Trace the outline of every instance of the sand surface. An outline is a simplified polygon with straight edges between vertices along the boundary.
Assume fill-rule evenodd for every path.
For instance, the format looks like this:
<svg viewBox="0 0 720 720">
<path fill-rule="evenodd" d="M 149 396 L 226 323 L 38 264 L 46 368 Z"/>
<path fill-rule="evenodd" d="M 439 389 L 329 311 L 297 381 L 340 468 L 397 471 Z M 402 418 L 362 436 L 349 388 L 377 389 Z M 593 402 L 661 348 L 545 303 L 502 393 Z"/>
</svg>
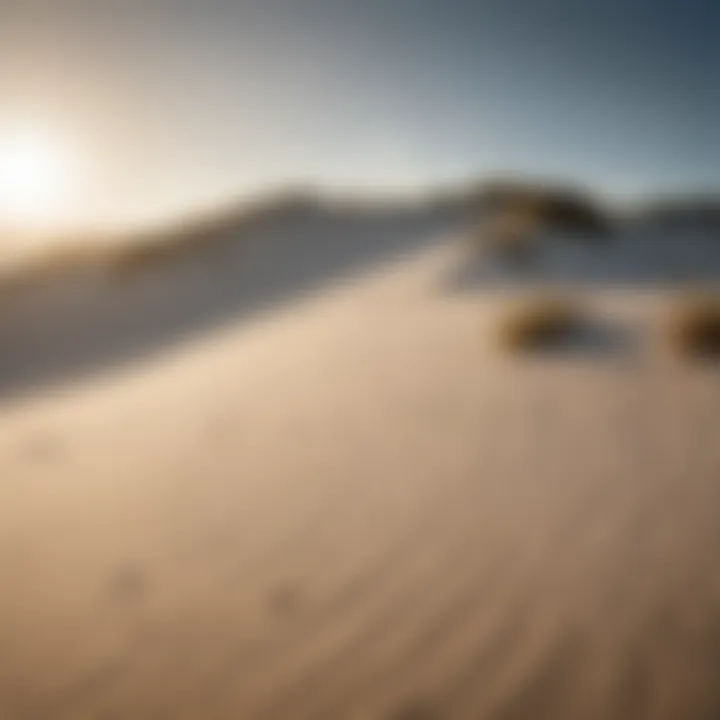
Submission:
<svg viewBox="0 0 720 720">
<path fill-rule="evenodd" d="M 656 330 L 670 296 L 655 292 L 593 291 L 585 298 L 594 316 L 628 333 L 607 352 L 566 353 L 512 362 L 492 350 L 492 328 L 500 301 L 495 293 L 469 288 L 452 293 L 442 283 L 463 261 L 463 246 L 448 242 L 247 321 L 198 334 L 152 358 L 0 407 L 0 720 L 270 720 L 598 719 L 602 718 L 704 720 L 720 717 L 720 379 L 715 369 L 675 363 L 656 348 Z"/>
</svg>

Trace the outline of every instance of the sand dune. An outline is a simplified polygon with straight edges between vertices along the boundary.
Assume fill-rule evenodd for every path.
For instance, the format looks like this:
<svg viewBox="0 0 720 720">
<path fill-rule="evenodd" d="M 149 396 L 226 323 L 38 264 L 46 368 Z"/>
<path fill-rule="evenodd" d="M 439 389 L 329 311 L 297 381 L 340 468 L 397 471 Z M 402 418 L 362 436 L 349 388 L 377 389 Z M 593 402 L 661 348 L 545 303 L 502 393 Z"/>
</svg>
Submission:
<svg viewBox="0 0 720 720">
<path fill-rule="evenodd" d="M 709 719 L 720 713 L 717 679 L 720 661 L 720 574 L 717 568 L 720 459 L 720 383 L 714 368 L 674 362 L 655 346 L 657 326 L 672 296 L 666 290 L 586 289 L 584 299 L 594 316 L 628 330 L 628 343 L 607 353 L 508 360 L 492 350 L 493 322 L 503 296 L 481 284 L 453 282 L 470 261 L 464 243 L 449 241 L 419 244 L 405 262 L 357 274 L 264 314 L 214 324 L 155 355 L 76 384 L 68 394 L 25 398 L 0 410 L 0 715 L 8 720 L 314 718 L 413 720 L 550 718 Z"/>
<path fill-rule="evenodd" d="M 209 229 L 207 237 L 191 235 L 192 245 L 188 248 L 186 238 L 139 245 L 140 252 L 119 251 L 117 264 L 112 252 L 92 252 L 85 263 L 72 257 L 46 279 L 42 275 L 0 298 L 0 400 L 24 394 L 41 386 L 50 386 L 136 360 L 217 327 L 267 313 L 312 295 L 428 245 L 442 231 L 457 225 L 460 214 L 419 209 L 301 209 L 288 216 L 272 216 L 249 223 L 245 217 L 215 232 Z"/>
</svg>

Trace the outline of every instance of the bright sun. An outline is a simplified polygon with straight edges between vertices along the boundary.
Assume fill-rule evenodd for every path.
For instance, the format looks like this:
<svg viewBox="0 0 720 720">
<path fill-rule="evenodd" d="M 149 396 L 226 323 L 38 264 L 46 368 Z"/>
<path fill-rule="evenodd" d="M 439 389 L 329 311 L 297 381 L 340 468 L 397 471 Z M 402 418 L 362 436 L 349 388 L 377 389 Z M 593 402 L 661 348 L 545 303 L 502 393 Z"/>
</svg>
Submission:
<svg viewBox="0 0 720 720">
<path fill-rule="evenodd" d="M 79 178 L 79 169 L 70 145 L 58 134 L 49 129 L 28 125 L 0 128 L 0 225 L 11 226 L 18 230 L 30 231 L 37 230 L 48 231 L 68 220 L 73 208 L 71 200 L 76 191 Z"/>
</svg>

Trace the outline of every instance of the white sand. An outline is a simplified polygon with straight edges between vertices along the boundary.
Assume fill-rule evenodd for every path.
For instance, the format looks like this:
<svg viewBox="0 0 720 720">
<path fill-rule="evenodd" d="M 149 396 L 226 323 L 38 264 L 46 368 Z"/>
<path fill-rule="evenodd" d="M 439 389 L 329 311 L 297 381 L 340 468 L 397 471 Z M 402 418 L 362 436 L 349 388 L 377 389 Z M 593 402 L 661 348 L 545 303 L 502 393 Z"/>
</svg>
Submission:
<svg viewBox="0 0 720 720">
<path fill-rule="evenodd" d="M 632 342 L 611 352 L 510 362 L 492 351 L 493 295 L 444 293 L 441 281 L 461 259 L 461 250 L 449 244 L 248 323 L 215 331 L 156 357 L 50 396 L 23 399 L 0 410 L 0 716 L 1 720 L 368 719 L 708 719 L 720 716 L 720 376 L 712 370 L 671 363 L 654 346 L 654 331 L 669 298 L 661 294 L 598 292 L 589 297 L 596 316 L 629 328 Z"/>
</svg>

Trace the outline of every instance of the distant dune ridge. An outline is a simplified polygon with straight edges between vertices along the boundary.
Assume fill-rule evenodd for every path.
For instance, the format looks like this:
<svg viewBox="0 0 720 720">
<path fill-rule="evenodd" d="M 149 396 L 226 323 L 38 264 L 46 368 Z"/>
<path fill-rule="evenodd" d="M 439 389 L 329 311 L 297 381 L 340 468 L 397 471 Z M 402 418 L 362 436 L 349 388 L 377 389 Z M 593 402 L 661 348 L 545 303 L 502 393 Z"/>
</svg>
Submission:
<svg viewBox="0 0 720 720">
<path fill-rule="evenodd" d="M 630 214 L 596 199 L 582 186 L 510 178 L 446 188 L 414 198 L 328 194 L 305 187 L 293 187 L 246 203 L 233 202 L 207 212 L 191 214 L 173 223 L 126 236 L 86 238 L 54 245 L 17 270 L 8 268 L 0 281 L 0 344 L 4 349 L 0 363 L 0 396 L 119 363 L 158 350 L 191 335 L 295 298 L 419 247 L 435 234 L 459 233 L 472 250 L 447 281 L 449 292 L 465 286 L 495 288 L 522 284 L 672 287 L 714 283 L 720 276 L 720 245 L 714 223 L 698 221 L 682 228 L 659 221 L 659 207 L 676 209 L 677 204 L 665 199 L 652 210 Z M 710 202 L 706 197 L 694 204 L 683 198 L 684 206 L 701 207 L 700 218 L 707 219 Z"/>
<path fill-rule="evenodd" d="M 681 194 L 674 196 L 668 196 L 648 201 L 639 209 L 638 216 L 644 222 L 669 226 L 675 229 L 687 229 L 711 227 L 720 232 L 720 197 L 717 193 L 699 192 L 691 195 Z"/>
<path fill-rule="evenodd" d="M 308 189 L 287 189 L 260 199 L 229 202 L 221 206 L 192 213 L 150 228 L 119 232 L 120 231 L 57 238 L 34 256 L 34 260 L 21 269 L 27 275 L 41 275 L 71 271 L 76 268 L 94 267 L 120 270 L 138 268 L 178 256 L 207 244 L 219 241 L 231 234 L 236 237 L 256 225 L 271 219 L 289 218 L 305 211 L 309 211 L 319 202 Z"/>
<path fill-rule="evenodd" d="M 17 275 L 29 278 L 90 267 L 126 273 L 173 259 L 228 237 L 238 240 L 243 233 L 269 222 L 292 221 L 316 213 L 328 213 L 333 209 L 378 210 L 406 212 L 409 207 L 445 214 L 450 213 L 474 218 L 501 218 L 504 224 L 523 222 L 528 229 L 574 234 L 586 240 L 595 241 L 608 238 L 614 229 L 623 227 L 629 217 L 644 223 L 684 229 L 717 227 L 720 222 L 720 197 L 709 193 L 690 195 L 665 196 L 640 203 L 632 215 L 606 201 L 598 201 L 590 190 L 578 184 L 550 182 L 510 176 L 502 176 L 481 181 L 436 189 L 413 198 L 383 198 L 379 193 L 370 199 L 348 192 L 332 196 L 308 186 L 297 186 L 266 193 L 263 197 L 233 201 L 143 230 L 82 235 L 59 238 L 16 271 L 0 273 L 0 285 L 21 285 Z"/>
</svg>

